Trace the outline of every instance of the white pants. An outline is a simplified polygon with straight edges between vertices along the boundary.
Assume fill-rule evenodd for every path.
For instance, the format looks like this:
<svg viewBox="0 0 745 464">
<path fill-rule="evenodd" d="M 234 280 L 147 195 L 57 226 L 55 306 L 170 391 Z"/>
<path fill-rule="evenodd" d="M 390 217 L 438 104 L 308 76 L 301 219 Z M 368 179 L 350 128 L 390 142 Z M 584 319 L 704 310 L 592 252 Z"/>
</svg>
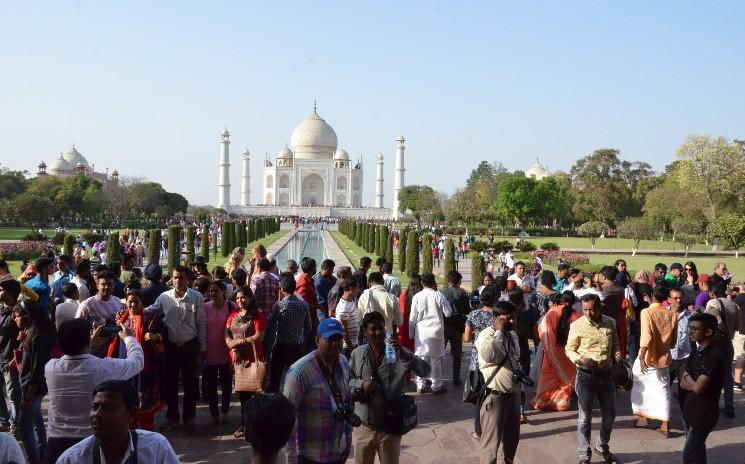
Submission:
<svg viewBox="0 0 745 464">
<path fill-rule="evenodd" d="M 434 357 L 420 356 L 421 359 L 428 363 L 431 367 L 430 377 L 416 377 L 416 388 L 421 390 L 425 388 L 428 378 L 431 382 L 432 390 L 438 390 L 443 387 L 441 357 Z"/>
</svg>

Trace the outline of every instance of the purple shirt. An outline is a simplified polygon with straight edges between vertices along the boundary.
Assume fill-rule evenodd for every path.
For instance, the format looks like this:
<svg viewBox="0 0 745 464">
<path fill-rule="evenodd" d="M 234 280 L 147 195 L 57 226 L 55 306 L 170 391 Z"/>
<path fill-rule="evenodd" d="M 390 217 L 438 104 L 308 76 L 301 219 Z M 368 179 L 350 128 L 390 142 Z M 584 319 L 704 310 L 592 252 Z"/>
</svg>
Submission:
<svg viewBox="0 0 745 464">
<path fill-rule="evenodd" d="M 707 291 L 701 291 L 697 296 L 695 300 L 694 307 L 694 309 L 702 311 L 705 309 L 706 305 L 710 298 L 709 292 Z"/>
<path fill-rule="evenodd" d="M 230 364 L 230 359 L 227 346 L 225 340 L 225 331 L 226 323 L 231 312 L 238 309 L 233 302 L 225 301 L 222 307 L 218 309 L 213 308 L 213 302 L 211 301 L 204 304 L 206 320 L 207 352 L 206 357 L 207 365 L 215 365 Z"/>
</svg>

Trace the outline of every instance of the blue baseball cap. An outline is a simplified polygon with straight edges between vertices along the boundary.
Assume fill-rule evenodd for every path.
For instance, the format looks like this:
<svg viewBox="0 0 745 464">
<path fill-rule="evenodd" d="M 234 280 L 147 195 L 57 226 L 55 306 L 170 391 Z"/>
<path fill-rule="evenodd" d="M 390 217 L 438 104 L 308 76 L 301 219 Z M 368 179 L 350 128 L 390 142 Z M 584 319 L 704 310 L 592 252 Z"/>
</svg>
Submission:
<svg viewBox="0 0 745 464">
<path fill-rule="evenodd" d="M 317 335 L 324 339 L 328 339 L 336 335 L 343 336 L 345 333 L 343 327 L 340 322 L 336 319 L 332 318 L 327 318 L 320 322 L 317 331 Z"/>
</svg>

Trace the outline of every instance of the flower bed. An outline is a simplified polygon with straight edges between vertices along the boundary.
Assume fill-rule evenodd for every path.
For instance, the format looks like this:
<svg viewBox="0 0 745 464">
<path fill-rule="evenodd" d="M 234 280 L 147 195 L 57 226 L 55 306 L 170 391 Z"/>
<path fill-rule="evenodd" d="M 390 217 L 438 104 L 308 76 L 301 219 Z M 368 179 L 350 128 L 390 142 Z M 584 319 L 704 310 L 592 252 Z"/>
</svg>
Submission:
<svg viewBox="0 0 745 464">
<path fill-rule="evenodd" d="M 533 257 L 540 255 L 545 263 L 556 265 L 561 261 L 568 263 L 571 266 L 575 266 L 589 263 L 590 259 L 588 255 L 558 250 L 537 250 L 532 253 Z"/>
<path fill-rule="evenodd" d="M 13 261 L 21 261 L 25 259 L 34 260 L 47 251 L 52 244 L 50 241 L 21 241 L 23 242 L 7 243 L 0 243 L 0 258 Z"/>
</svg>

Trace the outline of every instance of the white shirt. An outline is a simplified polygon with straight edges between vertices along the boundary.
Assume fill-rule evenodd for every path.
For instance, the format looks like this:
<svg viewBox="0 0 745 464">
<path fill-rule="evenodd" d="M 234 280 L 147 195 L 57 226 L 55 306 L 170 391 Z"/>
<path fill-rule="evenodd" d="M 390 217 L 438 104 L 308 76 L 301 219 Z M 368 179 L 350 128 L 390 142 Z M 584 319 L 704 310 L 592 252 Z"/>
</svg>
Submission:
<svg viewBox="0 0 745 464">
<path fill-rule="evenodd" d="M 175 289 L 168 290 L 160 295 L 152 305 L 145 310 L 152 311 L 162 310 L 166 327 L 168 331 L 168 341 L 176 344 L 188 342 L 197 337 L 200 344 L 200 351 L 204 352 L 207 348 L 206 323 L 206 317 L 204 309 L 204 298 L 200 293 L 188 287 L 183 296 L 177 297 Z"/>
<path fill-rule="evenodd" d="M 524 280 L 527 275 L 526 273 L 522 278 L 516 273 L 514 273 L 508 277 L 508 280 L 511 280 L 516 282 L 517 287 L 522 288 Z"/>
<path fill-rule="evenodd" d="M 382 314 L 385 320 L 386 332 L 390 334 L 393 330 L 393 325 L 400 327 L 403 322 L 401 313 L 396 303 L 396 299 L 394 295 L 386 291 L 383 285 L 374 285 L 363 292 L 358 301 L 358 307 L 362 316 L 371 311 L 376 311 Z"/>
<path fill-rule="evenodd" d="M 137 459 L 139 463 L 146 464 L 181 464 L 169 442 L 165 437 L 158 433 L 137 429 Z M 90 436 L 65 451 L 57 461 L 57 464 L 88 464 L 93 462 L 93 449 L 95 440 L 95 436 Z M 135 450 L 130 436 L 128 448 L 123 457 L 120 463 L 107 463 L 102 450 L 100 452 L 101 464 L 123 464 Z"/>
<path fill-rule="evenodd" d="M 57 305 L 55 311 L 55 324 L 57 328 L 65 321 L 74 319 L 78 309 L 79 305 L 78 301 L 66 298 L 64 302 Z"/>
<path fill-rule="evenodd" d="M 87 284 L 83 279 L 76 275 L 69 281 L 75 284 L 78 288 L 79 293 L 79 297 L 78 302 L 81 303 L 87 299 L 91 296 Z"/>
<path fill-rule="evenodd" d="M 24 464 L 27 462 L 21 449 L 16 439 L 8 433 L 4 432 L 0 432 L 0 463 L 5 464 Z"/>
<path fill-rule="evenodd" d="M 101 299 L 98 295 L 96 295 L 87 299 L 80 304 L 75 317 L 88 319 L 94 327 L 102 325 L 107 321 L 113 321 L 117 312 L 122 309 L 123 306 L 120 300 L 112 295 L 105 301 Z"/>
<path fill-rule="evenodd" d="M 426 287 L 412 298 L 409 329 L 409 335 L 415 342 L 415 352 L 416 356 L 439 357 L 444 356 L 444 317 L 452 316 L 452 309 L 446 298 L 441 292 Z"/>
<path fill-rule="evenodd" d="M 90 354 L 71 356 L 65 355 L 58 359 L 52 359 L 44 366 L 49 400 L 47 433 L 51 437 L 62 437 L 79 438 L 91 434 L 89 415 L 93 402 L 92 393 L 96 386 L 105 380 L 127 380 L 138 374 L 144 365 L 144 356 L 142 348 L 133 336 L 128 336 L 125 340 L 127 359 L 99 358 Z"/>
</svg>

